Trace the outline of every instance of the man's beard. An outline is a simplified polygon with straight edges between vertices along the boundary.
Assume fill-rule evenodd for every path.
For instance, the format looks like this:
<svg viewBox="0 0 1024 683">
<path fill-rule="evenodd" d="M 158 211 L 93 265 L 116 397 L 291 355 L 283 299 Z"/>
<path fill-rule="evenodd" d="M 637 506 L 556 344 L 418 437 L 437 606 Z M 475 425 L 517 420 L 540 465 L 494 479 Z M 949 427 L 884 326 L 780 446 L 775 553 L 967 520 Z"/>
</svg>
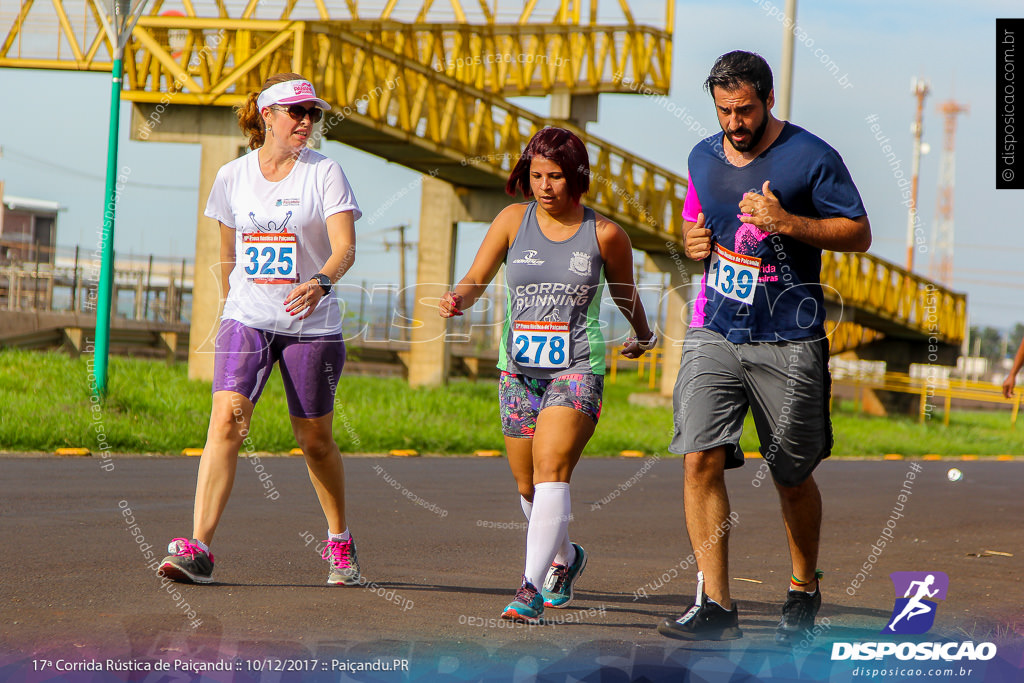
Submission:
<svg viewBox="0 0 1024 683">
<path fill-rule="evenodd" d="M 746 128 L 742 128 L 738 129 L 732 133 L 726 131 L 725 133 L 735 150 L 739 152 L 746 152 L 756 147 L 763 137 L 766 130 L 769 118 L 768 116 L 767 107 L 764 107 L 763 118 L 761 124 L 752 132 Z M 742 143 L 737 143 L 733 137 L 735 133 L 747 134 L 749 136 L 747 141 Z"/>
</svg>

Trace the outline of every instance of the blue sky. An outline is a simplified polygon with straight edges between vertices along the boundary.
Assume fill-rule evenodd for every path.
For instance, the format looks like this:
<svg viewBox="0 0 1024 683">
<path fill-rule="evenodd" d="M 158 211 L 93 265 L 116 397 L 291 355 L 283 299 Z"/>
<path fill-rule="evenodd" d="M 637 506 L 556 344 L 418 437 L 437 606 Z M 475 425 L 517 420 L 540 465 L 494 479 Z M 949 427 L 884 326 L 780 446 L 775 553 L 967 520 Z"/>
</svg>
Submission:
<svg viewBox="0 0 1024 683">
<path fill-rule="evenodd" d="M 928 240 L 934 218 L 943 124 L 935 105 L 951 97 L 971 107 L 968 115 L 959 117 L 957 130 L 954 289 L 968 293 L 971 323 L 1007 327 L 1024 319 L 1024 268 L 1024 233 L 1014 224 L 1023 191 L 995 191 L 995 19 L 1024 13 L 1019 2 L 932 0 L 802 1 L 797 16 L 803 41 L 796 42 L 792 121 L 823 137 L 843 155 L 863 196 L 874 231 L 873 253 L 900 264 L 904 263 L 907 216 L 899 185 L 867 119 L 869 115 L 890 140 L 905 174 L 909 176 L 914 99 L 910 95 L 910 79 L 918 74 L 930 79 L 932 94 L 926 102 L 924 138 L 933 150 L 922 158 L 919 210 Z M 6 181 L 6 194 L 56 200 L 68 208 L 59 218 L 58 243 L 94 247 L 102 215 L 110 76 L 101 74 L 0 69 L 3 92 L 39 93 L 19 104 L 8 99 L 0 110 L 0 178 Z M 672 89 L 666 101 L 634 95 L 601 95 L 599 120 L 589 131 L 683 175 L 687 153 L 698 140 L 672 112 L 684 107 L 711 131 L 718 130 L 713 108 L 701 84 L 716 56 L 737 48 L 759 52 L 779 71 L 783 27 L 770 13 L 785 0 L 725 0 L 680 2 L 676 9 Z M 128 141 L 128 104 L 123 105 L 119 167 L 131 170 L 118 212 L 115 246 L 121 254 L 193 256 L 197 203 L 198 146 Z M 386 229 L 404 222 L 416 226 L 420 209 L 415 172 L 336 143 L 326 143 L 321 151 L 342 163 L 366 216 L 356 225 L 360 238 L 358 263 L 348 276 L 352 281 L 397 282 L 397 253 L 383 250 L 383 240 L 396 237 Z M 464 224 L 461 228 L 457 269 L 462 275 L 487 226 Z M 546 115 L 549 104 L 544 98 L 519 98 L 516 103 Z M 819 59 L 823 54 L 840 69 L 834 76 Z M 917 254 L 917 270 L 927 269 L 928 254 Z M 638 16 L 660 16 L 663 10 L 637 11 Z"/>
</svg>

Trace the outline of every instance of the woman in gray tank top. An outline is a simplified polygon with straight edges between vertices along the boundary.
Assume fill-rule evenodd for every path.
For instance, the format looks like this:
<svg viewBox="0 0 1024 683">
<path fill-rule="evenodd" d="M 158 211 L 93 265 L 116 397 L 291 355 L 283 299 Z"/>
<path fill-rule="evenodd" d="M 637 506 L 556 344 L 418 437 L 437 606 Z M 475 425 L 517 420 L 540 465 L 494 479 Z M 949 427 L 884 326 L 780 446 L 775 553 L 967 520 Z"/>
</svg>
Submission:
<svg viewBox="0 0 1024 683">
<path fill-rule="evenodd" d="M 565 608 L 573 598 L 573 585 L 586 566 L 587 555 L 580 545 L 569 541 L 568 524 L 571 514 L 569 487 L 570 476 L 598 422 L 602 401 L 605 347 L 599 324 L 600 297 L 606 279 L 612 298 L 637 334 L 626 341 L 620 353 L 628 358 L 637 358 L 656 344 L 633 280 L 632 248 L 628 236 L 618 225 L 579 203 L 589 186 L 589 161 L 584 143 L 570 131 L 549 126 L 533 136 L 509 177 L 505 190 L 514 197 L 519 190 L 532 202 L 510 205 L 494 219 L 467 275 L 439 303 L 442 317 L 460 315 L 483 293 L 502 265 L 506 264 L 507 310 L 500 361 L 499 399 L 509 465 L 516 480 L 528 526 L 525 568 L 521 586 L 501 617 L 534 624 L 540 621 L 545 607 Z"/>
</svg>

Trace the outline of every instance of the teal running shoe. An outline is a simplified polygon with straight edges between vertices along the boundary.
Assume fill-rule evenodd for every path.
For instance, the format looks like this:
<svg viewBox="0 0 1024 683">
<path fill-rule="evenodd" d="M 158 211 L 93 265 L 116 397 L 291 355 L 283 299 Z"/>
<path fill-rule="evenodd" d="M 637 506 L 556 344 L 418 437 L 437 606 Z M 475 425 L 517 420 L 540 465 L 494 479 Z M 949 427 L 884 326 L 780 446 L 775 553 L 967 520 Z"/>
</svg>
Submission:
<svg viewBox="0 0 1024 683">
<path fill-rule="evenodd" d="M 547 575 L 542 591 L 545 607 L 558 608 L 567 607 L 574 597 L 573 587 L 576 581 L 582 574 L 587 564 L 587 556 L 583 548 L 575 543 L 571 543 L 576 552 L 574 561 L 569 565 L 553 563 Z"/>
<path fill-rule="evenodd" d="M 501 616 L 503 619 L 532 624 L 541 623 L 544 606 L 543 598 L 533 584 L 527 581 L 524 575 L 522 585 L 517 591 L 514 599 L 505 609 Z"/>
</svg>

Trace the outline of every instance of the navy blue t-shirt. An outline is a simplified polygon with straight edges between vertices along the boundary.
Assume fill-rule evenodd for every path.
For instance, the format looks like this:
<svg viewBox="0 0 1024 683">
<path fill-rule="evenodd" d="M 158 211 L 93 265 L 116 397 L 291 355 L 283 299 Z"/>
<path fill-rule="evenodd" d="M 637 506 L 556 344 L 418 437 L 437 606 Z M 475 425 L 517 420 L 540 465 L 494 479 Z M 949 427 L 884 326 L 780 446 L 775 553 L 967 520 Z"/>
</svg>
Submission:
<svg viewBox="0 0 1024 683">
<path fill-rule="evenodd" d="M 713 258 L 704 259 L 705 273 L 691 326 L 706 326 L 735 343 L 797 340 L 824 337 L 825 306 L 820 277 L 822 250 L 790 237 L 765 232 L 738 219 L 738 205 L 746 191 L 761 193 L 765 179 L 785 210 L 795 215 L 816 219 L 842 217 L 853 219 L 866 215 L 859 193 L 839 153 L 821 139 L 796 125 L 786 123 L 777 140 L 743 168 L 731 165 L 722 155 L 722 133 L 707 138 L 693 147 L 688 160 L 690 182 L 684 214 L 686 220 L 695 221 L 698 211 L 705 213 L 705 227 L 711 230 L 712 242 L 732 252 L 761 259 L 755 286 L 750 272 L 743 273 L 738 287 L 730 279 L 741 267 L 730 270 L 729 265 L 746 263 L 748 271 L 753 260 L 733 257 L 722 252 L 715 272 L 710 271 Z M 748 298 L 753 286 L 753 299 L 747 304 L 733 297 Z M 719 282 L 717 290 L 708 282 Z M 719 289 L 734 294 L 732 298 Z"/>
</svg>

